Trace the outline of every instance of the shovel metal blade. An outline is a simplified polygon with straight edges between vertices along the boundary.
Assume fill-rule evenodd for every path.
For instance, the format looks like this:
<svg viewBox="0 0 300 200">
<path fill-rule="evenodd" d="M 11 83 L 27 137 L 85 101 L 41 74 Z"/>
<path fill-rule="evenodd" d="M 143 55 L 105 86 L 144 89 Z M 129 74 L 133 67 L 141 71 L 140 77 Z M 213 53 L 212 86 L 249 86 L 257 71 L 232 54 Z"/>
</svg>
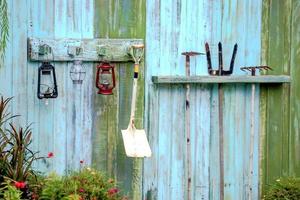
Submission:
<svg viewBox="0 0 300 200">
<path fill-rule="evenodd" d="M 121 130 L 123 139 L 126 155 L 129 157 L 151 157 L 151 151 L 150 146 L 147 139 L 145 131 L 142 128 L 141 130 L 137 129 L 127 129 L 122 131 Z"/>
</svg>

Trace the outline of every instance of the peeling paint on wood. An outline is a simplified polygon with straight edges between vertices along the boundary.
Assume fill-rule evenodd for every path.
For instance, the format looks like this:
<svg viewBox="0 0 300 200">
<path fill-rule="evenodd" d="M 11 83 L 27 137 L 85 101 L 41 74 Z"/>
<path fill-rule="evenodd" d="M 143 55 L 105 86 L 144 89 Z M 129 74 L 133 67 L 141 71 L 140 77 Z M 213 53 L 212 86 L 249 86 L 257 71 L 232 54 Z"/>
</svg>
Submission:
<svg viewBox="0 0 300 200">
<path fill-rule="evenodd" d="M 178 78 L 162 80 L 163 84 L 154 84 L 151 76 L 156 76 L 155 83 L 159 83 L 159 78 L 171 76 L 184 76 L 184 59 L 180 56 L 181 52 L 188 51 L 204 52 L 204 42 L 215 44 L 220 41 L 231 47 L 237 42 L 239 47 L 233 75 L 242 75 L 239 66 L 260 64 L 260 44 L 261 2 L 257 0 L 239 1 L 235 0 L 225 1 L 212 1 L 208 3 L 204 1 L 185 0 L 167 1 L 157 0 L 155 1 L 147 1 L 147 12 L 146 63 L 147 67 L 146 80 L 146 114 L 147 130 L 149 134 L 149 141 L 153 149 L 153 157 L 144 161 L 144 198 L 146 198 L 150 191 L 157 189 L 155 198 L 163 200 L 174 199 L 187 199 L 187 183 L 185 144 L 186 136 L 184 122 L 185 118 L 184 113 L 185 104 L 184 97 L 184 86 L 176 83 L 191 83 L 191 95 L 190 106 L 192 111 L 191 116 L 192 172 L 192 199 L 219 199 L 220 191 L 218 144 L 219 139 L 218 122 L 218 95 L 216 83 L 231 79 L 232 82 L 245 82 L 253 80 L 237 80 L 233 77 L 215 78 L 221 80 L 214 80 L 208 76 L 206 80 Z M 250 183 L 248 172 L 250 149 L 249 143 L 250 139 L 250 112 L 251 88 L 245 84 L 224 84 L 224 199 L 247 199 L 247 189 L 251 183 L 253 191 L 250 199 L 258 199 L 258 114 L 258 106 L 256 106 L 254 134 L 255 142 L 253 174 Z M 191 62 L 191 76 L 207 76 L 207 69 L 205 58 L 200 56 Z M 231 57 L 232 49 L 225 51 L 225 57 Z M 257 100 L 259 96 L 258 90 L 255 95 Z M 199 82 L 193 85 L 193 81 Z M 259 82 L 265 80 L 255 80 Z"/>
<path fill-rule="evenodd" d="M 67 38 L 59 39 L 35 38 L 28 38 L 28 55 L 31 61 L 42 61 L 46 60 L 63 62 L 70 61 L 79 60 L 91 62 L 109 61 L 112 62 L 124 62 L 133 61 L 133 59 L 129 53 L 132 45 L 139 44 L 143 44 L 143 39 L 71 39 Z"/>
<path fill-rule="evenodd" d="M 289 0 L 282 2 L 277 1 L 263 0 L 263 29 L 262 42 L 263 46 L 262 51 L 263 52 L 262 59 L 264 63 L 274 67 L 274 71 L 268 72 L 268 74 L 283 74 L 291 76 L 291 83 L 267 88 L 263 88 L 261 103 L 262 107 L 261 112 L 263 126 L 260 128 L 263 135 L 261 142 L 263 146 L 262 159 L 262 172 L 261 170 L 262 181 L 261 186 L 262 190 L 262 194 L 268 189 L 268 185 L 274 183 L 277 178 L 284 176 L 300 176 L 299 148 L 299 110 L 299 61 L 300 63 L 299 48 L 300 41 L 299 32 L 300 28 L 299 24 L 300 20 L 299 16 L 300 6 L 299 1 L 293 0 Z"/>
</svg>

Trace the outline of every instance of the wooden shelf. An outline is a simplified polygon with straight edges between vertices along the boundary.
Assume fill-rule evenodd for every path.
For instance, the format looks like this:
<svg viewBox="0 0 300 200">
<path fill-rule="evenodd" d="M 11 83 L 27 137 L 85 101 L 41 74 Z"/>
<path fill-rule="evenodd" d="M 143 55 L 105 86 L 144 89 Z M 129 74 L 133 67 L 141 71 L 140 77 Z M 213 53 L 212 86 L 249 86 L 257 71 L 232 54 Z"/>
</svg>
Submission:
<svg viewBox="0 0 300 200">
<path fill-rule="evenodd" d="M 153 83 L 158 84 L 176 84 L 195 83 L 287 83 L 291 82 L 291 80 L 290 76 L 284 75 L 260 75 L 256 76 L 242 75 L 234 75 L 230 76 L 192 76 L 188 77 L 184 76 L 152 76 L 152 79 Z"/>
</svg>

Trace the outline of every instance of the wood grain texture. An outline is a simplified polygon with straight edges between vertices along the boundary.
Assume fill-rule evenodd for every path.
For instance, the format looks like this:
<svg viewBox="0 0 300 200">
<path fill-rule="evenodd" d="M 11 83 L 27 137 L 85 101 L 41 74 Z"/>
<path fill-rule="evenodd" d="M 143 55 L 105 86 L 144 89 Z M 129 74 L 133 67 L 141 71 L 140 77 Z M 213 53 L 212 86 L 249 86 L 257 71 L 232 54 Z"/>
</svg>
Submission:
<svg viewBox="0 0 300 200">
<path fill-rule="evenodd" d="M 120 182 L 120 185 L 131 199 L 141 199 L 142 183 L 142 160 L 138 159 L 134 159 L 126 157 L 121 134 L 121 129 L 126 129 L 129 122 L 132 83 L 133 75 L 133 63 L 124 63 L 116 64 L 117 78 L 117 85 L 113 95 L 109 96 L 94 95 L 95 114 L 93 121 L 93 152 L 92 156 L 93 164 L 96 168 L 106 171 Z M 131 0 L 116 1 L 111 0 L 107 1 L 95 1 L 95 38 L 110 38 L 110 39 L 125 38 L 129 39 L 134 38 L 144 39 L 145 35 L 145 1 Z M 144 100 L 144 63 L 141 64 L 140 71 L 137 102 L 136 117 L 135 123 L 138 128 L 143 128 Z"/>
<path fill-rule="evenodd" d="M 81 0 L 74 3 L 66 0 L 58 1 L 13 0 L 9 2 L 10 29 L 11 33 L 8 47 L 6 64 L 4 68 L 0 70 L 0 93 L 6 96 L 14 96 L 14 102 L 11 108 L 13 112 L 23 116 L 16 122 L 20 125 L 26 125 L 26 123 L 32 123 L 33 134 L 33 150 L 40 151 L 39 156 L 47 156 L 47 152 L 54 152 L 54 159 L 48 159 L 46 164 L 42 162 L 37 163 L 36 167 L 42 171 L 50 171 L 54 170 L 61 174 L 72 169 L 79 168 L 79 160 L 85 160 L 86 164 L 90 164 L 91 156 L 91 136 L 92 122 L 91 117 L 92 113 L 91 88 L 92 67 L 87 66 L 87 77 L 82 86 L 74 87 L 69 77 L 69 70 L 73 63 L 53 63 L 56 67 L 59 95 L 57 99 L 49 100 L 49 104 L 45 106 L 45 101 L 38 100 L 36 96 L 37 86 L 37 72 L 38 68 L 41 63 L 35 63 L 28 61 L 27 55 L 27 37 L 34 37 L 55 39 L 67 37 L 68 38 L 93 38 L 93 0 Z M 83 4 L 85 9 L 81 9 Z"/>
<path fill-rule="evenodd" d="M 153 157 L 144 161 L 144 198 L 155 199 L 174 199 L 176 195 L 183 199 L 187 199 L 187 182 L 185 144 L 185 134 L 184 119 L 184 87 L 182 83 L 191 83 L 191 114 L 192 170 L 192 194 L 193 199 L 219 199 L 219 151 L 218 144 L 219 138 L 218 123 L 218 92 L 216 83 L 223 82 L 238 82 L 238 85 L 224 84 L 224 137 L 225 186 L 224 191 L 225 199 L 246 199 L 250 186 L 252 190 L 251 199 L 258 199 L 258 146 L 258 102 L 259 92 L 255 92 L 255 121 L 253 169 L 253 174 L 249 175 L 249 164 L 250 116 L 251 89 L 242 82 L 255 81 L 259 82 L 270 81 L 262 77 L 243 77 L 238 67 L 245 65 L 260 64 L 260 32 L 261 10 L 261 2 L 256 0 L 238 1 L 215 1 L 209 2 L 188 0 L 158 1 L 147 1 L 147 23 L 146 46 L 147 55 L 146 64 L 146 114 L 147 128 L 151 145 L 154 149 Z M 191 59 L 191 79 L 184 78 L 184 57 L 180 56 L 181 52 L 190 50 L 204 52 L 204 41 L 216 44 L 220 41 L 224 41 L 224 56 L 225 60 L 231 57 L 233 44 L 237 42 L 239 47 L 234 74 L 241 77 L 207 77 L 207 69 L 205 58 L 200 56 Z M 175 138 L 181 136 L 181 140 Z M 177 150 L 182 150 L 179 154 Z"/>
<path fill-rule="evenodd" d="M 88 39 L 84 38 L 80 39 L 71 39 L 66 37 L 58 39 L 40 38 L 28 38 L 28 56 L 31 61 L 38 61 L 49 60 L 63 62 L 81 60 L 87 62 L 98 62 L 102 61 L 121 62 L 126 62 L 133 61 L 133 59 L 130 55 L 130 49 L 132 45 L 138 45 L 143 44 L 143 39 Z M 90 33 L 88 32 L 83 32 L 82 36 L 86 35 L 87 38 Z M 43 47 L 47 47 L 47 50 L 42 51 Z"/>
<path fill-rule="evenodd" d="M 162 84 L 167 83 L 167 84 L 198 83 L 287 83 L 291 82 L 291 78 L 289 76 L 283 75 L 271 75 L 263 76 L 265 75 L 253 76 L 234 75 L 230 76 L 192 76 L 188 77 L 184 76 L 152 76 L 152 82 L 158 84 Z"/>
<path fill-rule="evenodd" d="M 293 73 L 297 68 L 295 64 L 298 58 L 296 53 L 299 43 L 294 31 L 298 29 L 299 25 L 294 23 L 297 19 L 298 14 L 297 5 L 297 1 L 290 0 L 285 2 L 271 1 L 263 1 L 263 19 L 262 23 L 263 27 L 262 44 L 262 62 L 274 68 L 274 71 L 267 72 L 272 75 L 283 74 L 291 76 L 291 83 L 280 86 L 274 86 L 262 89 L 262 94 L 261 106 L 262 126 L 261 131 L 263 136 L 262 143 L 263 147 L 262 168 L 261 177 L 262 175 L 262 194 L 265 192 L 269 185 L 275 181 L 278 177 L 285 176 L 295 176 L 299 170 L 296 158 L 294 152 L 298 150 L 297 142 L 293 142 L 297 137 L 298 130 L 297 125 L 298 116 L 294 113 L 297 103 L 298 96 L 296 95 L 295 88 L 298 84 L 297 75 Z"/>
</svg>

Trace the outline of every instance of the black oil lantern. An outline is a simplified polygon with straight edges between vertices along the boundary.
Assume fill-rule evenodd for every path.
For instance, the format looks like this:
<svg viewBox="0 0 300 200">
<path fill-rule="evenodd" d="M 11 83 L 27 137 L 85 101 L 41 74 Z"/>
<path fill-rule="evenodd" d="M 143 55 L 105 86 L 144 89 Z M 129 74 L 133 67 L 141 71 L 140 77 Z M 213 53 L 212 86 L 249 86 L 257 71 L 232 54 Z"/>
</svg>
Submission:
<svg viewBox="0 0 300 200">
<path fill-rule="evenodd" d="M 38 71 L 38 86 L 37 95 L 39 99 L 43 99 L 43 98 L 47 99 L 50 98 L 56 98 L 58 95 L 56 79 L 55 70 L 54 66 L 52 65 L 48 62 L 43 62 Z"/>
<path fill-rule="evenodd" d="M 113 94 L 112 93 L 112 91 L 115 86 L 115 79 L 114 66 L 113 66 L 108 63 L 102 63 L 97 66 L 96 83 L 96 87 L 99 89 L 98 94 L 109 95 Z"/>
<path fill-rule="evenodd" d="M 86 73 L 85 67 L 82 65 L 82 61 L 78 60 L 75 60 L 73 65 L 70 70 L 70 75 L 71 79 L 73 82 L 73 84 L 82 84 L 83 81 L 85 77 Z"/>
</svg>

